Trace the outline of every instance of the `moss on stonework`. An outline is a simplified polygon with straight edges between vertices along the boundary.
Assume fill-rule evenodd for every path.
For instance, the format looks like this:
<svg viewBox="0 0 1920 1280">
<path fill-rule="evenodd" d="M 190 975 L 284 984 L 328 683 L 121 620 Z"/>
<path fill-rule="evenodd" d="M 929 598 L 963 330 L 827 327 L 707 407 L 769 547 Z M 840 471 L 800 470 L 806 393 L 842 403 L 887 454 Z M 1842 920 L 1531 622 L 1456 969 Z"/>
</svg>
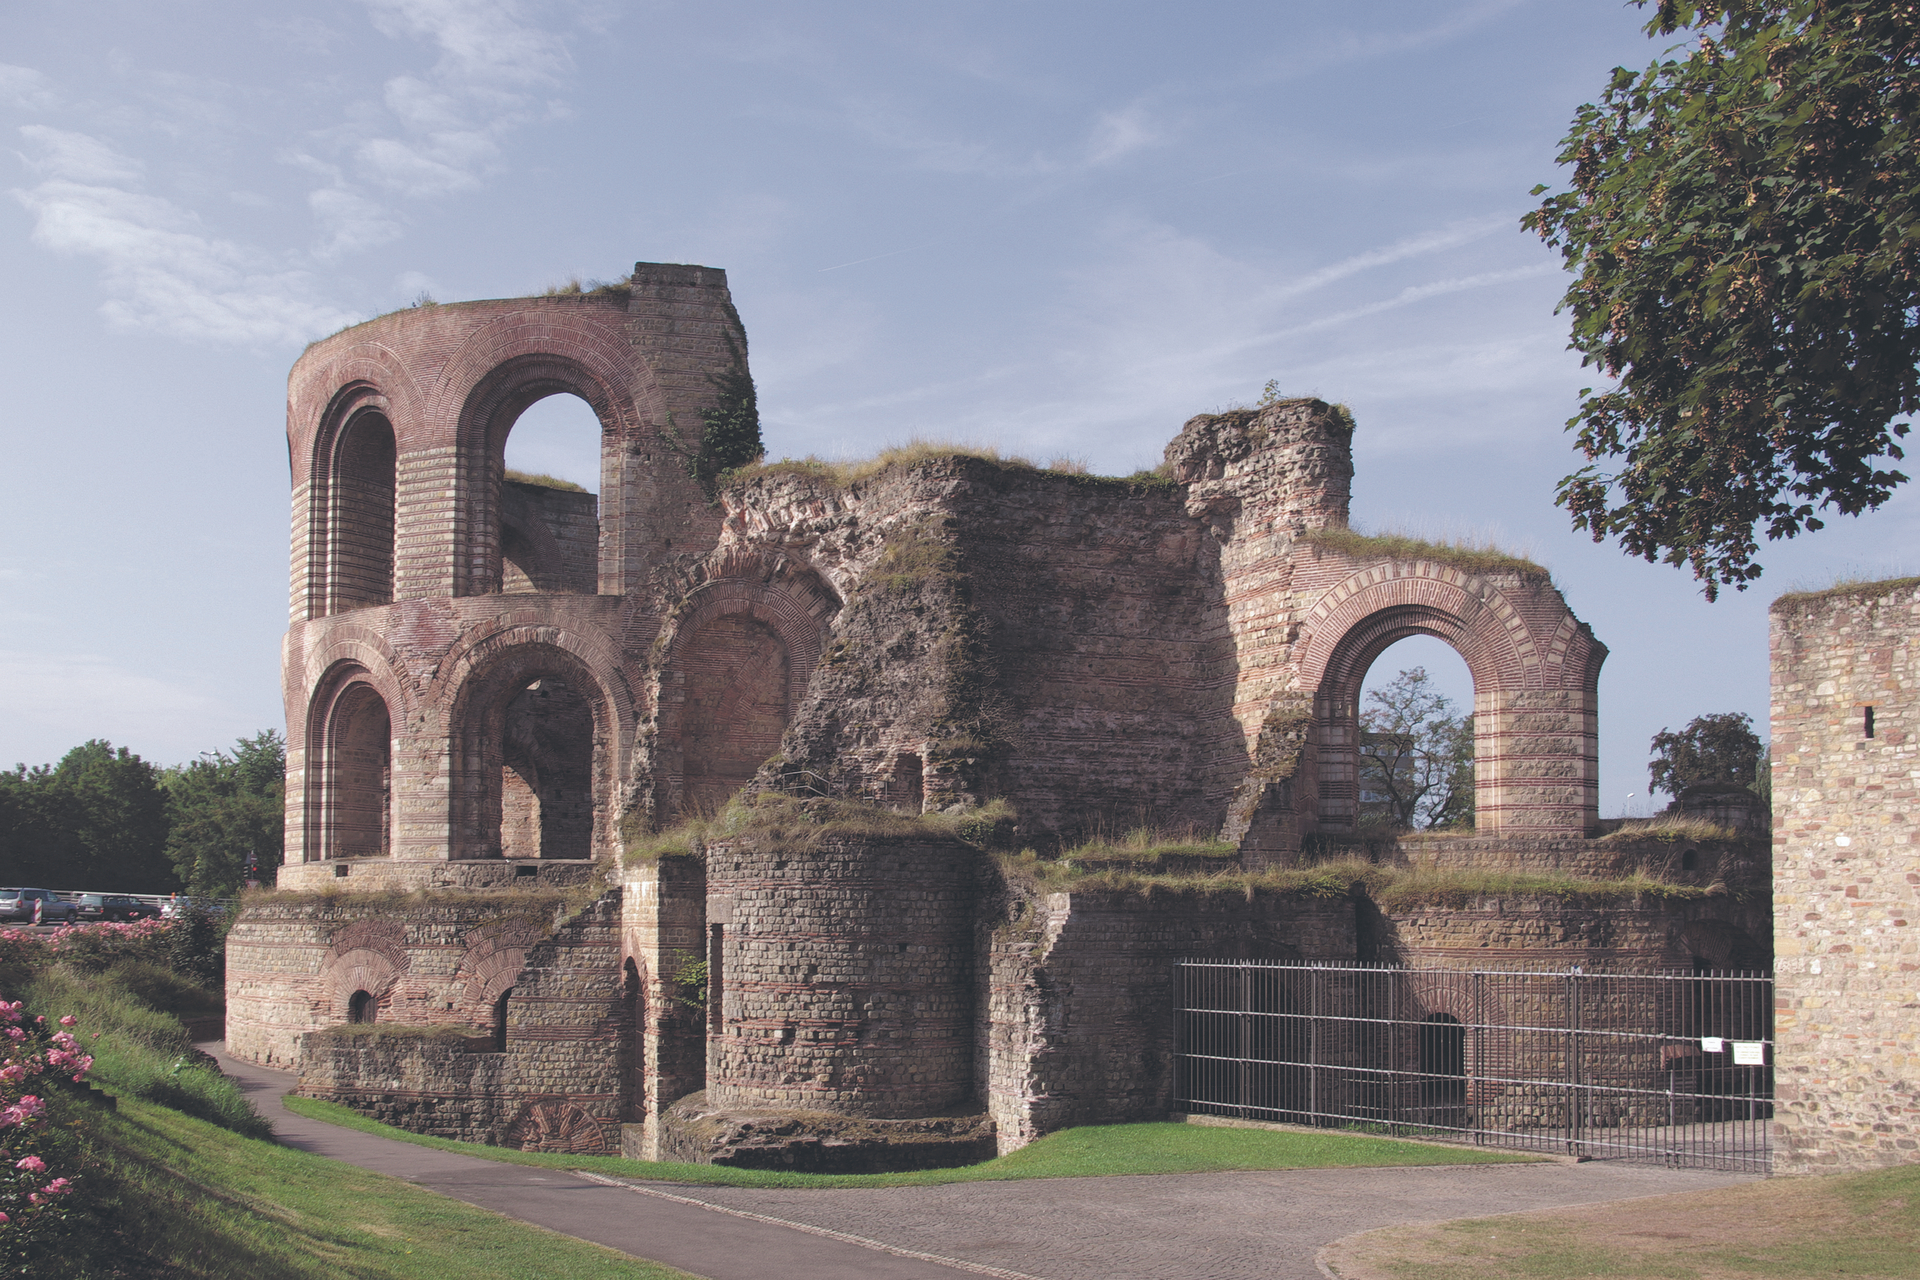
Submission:
<svg viewBox="0 0 1920 1280">
<path fill-rule="evenodd" d="M 1704 819 L 1676 816 L 1661 816 L 1649 819 L 1629 820 L 1613 831 L 1599 838 L 1595 843 L 1604 847 L 1630 846 L 1652 841 L 1664 844 L 1689 843 L 1732 843 L 1743 839 L 1739 832 Z"/>
<path fill-rule="evenodd" d="M 1531 560 L 1487 545 L 1435 542 L 1400 534 L 1366 535 L 1344 527 L 1305 531 L 1300 536 L 1300 541 L 1356 559 L 1428 560 L 1476 574 L 1507 573 L 1546 578 L 1551 576 L 1546 568 Z"/>
<path fill-rule="evenodd" d="M 724 484 L 746 483 L 761 478 L 791 476 L 844 488 L 878 476 L 892 469 L 908 469 L 921 465 L 959 459 L 970 459 L 990 464 L 1004 471 L 1045 475 L 1092 487 L 1171 487 L 1176 483 L 1164 466 L 1120 477 L 1090 474 L 1078 460 L 1058 457 L 1042 465 L 1022 456 L 1002 454 L 997 447 L 956 442 L 915 439 L 902 445 L 890 446 L 868 459 L 827 461 L 816 456 L 754 463 L 733 469 L 720 478 Z"/>
<path fill-rule="evenodd" d="M 582 485 L 544 473 L 532 473 L 507 468 L 502 479 L 508 482 L 571 492 L 588 492 Z"/>
<path fill-rule="evenodd" d="M 671 856 L 704 857 L 713 844 L 746 837 L 798 852 L 811 851 L 836 840 L 953 838 L 985 849 L 996 844 L 1013 823 L 1013 809 L 1003 799 L 953 812 L 911 814 L 871 804 L 823 797 L 795 797 L 773 791 L 736 796 L 717 816 L 686 819 L 672 827 L 634 837 L 623 859 L 629 865 L 641 865 Z"/>
<path fill-rule="evenodd" d="M 1784 612 L 1831 600 L 1843 598 L 1857 598 L 1863 601 L 1882 598 L 1905 591 L 1920 590 L 1920 577 L 1909 576 L 1874 581 L 1845 578 L 1824 589 L 1786 593 L 1774 600 L 1769 611 Z"/>
</svg>

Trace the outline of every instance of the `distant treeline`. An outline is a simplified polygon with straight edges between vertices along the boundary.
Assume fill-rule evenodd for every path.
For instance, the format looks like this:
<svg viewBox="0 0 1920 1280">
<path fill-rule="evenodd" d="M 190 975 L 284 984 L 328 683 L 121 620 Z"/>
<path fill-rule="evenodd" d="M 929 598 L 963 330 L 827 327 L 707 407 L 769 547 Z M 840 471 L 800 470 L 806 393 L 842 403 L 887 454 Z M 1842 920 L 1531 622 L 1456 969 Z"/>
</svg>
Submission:
<svg viewBox="0 0 1920 1280">
<path fill-rule="evenodd" d="M 68 890 L 140 893 L 187 892 L 197 896 L 229 896 L 241 886 L 250 852 L 267 880 L 282 861 L 285 743 L 277 732 L 270 730 L 237 742 L 232 752 L 214 751 L 180 767 L 160 767 L 98 738 L 71 750 L 58 763 L 0 772 L 0 883 Z"/>
</svg>

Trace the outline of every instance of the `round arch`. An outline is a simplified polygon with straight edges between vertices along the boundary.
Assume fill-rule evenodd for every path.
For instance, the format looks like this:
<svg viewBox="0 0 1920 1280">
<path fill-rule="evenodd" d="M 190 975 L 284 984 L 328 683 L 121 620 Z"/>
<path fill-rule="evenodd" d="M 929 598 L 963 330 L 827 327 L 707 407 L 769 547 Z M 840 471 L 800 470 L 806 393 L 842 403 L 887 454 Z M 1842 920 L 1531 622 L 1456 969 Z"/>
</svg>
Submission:
<svg viewBox="0 0 1920 1280">
<path fill-rule="evenodd" d="M 631 699 L 615 697 L 616 681 L 603 669 L 561 642 L 557 627 L 510 628 L 462 656 L 459 685 L 450 710 L 452 815 L 451 858 L 466 859 L 524 856 L 583 858 L 613 851 L 624 776 L 622 743 L 631 736 Z"/>
<path fill-rule="evenodd" d="M 309 701 L 304 737 L 305 785 L 303 861 L 386 856 L 392 854 L 394 701 L 368 668 L 352 660 L 335 662 L 317 684 Z"/>
<path fill-rule="evenodd" d="M 459 526 L 456 535 L 462 554 L 457 557 L 454 595 L 476 595 L 498 590 L 502 581 L 501 528 L 505 444 L 515 422 L 530 405 L 555 394 L 574 394 L 591 408 L 601 427 L 598 517 L 602 534 L 597 559 L 600 590 L 617 589 L 623 552 L 619 536 L 624 453 L 619 443 L 634 435 L 637 424 L 630 390 L 632 352 L 617 350 L 597 328 L 531 341 L 519 326 L 491 326 L 474 335 L 448 370 L 451 378 L 473 377 L 457 415 L 456 433 Z"/>
<path fill-rule="evenodd" d="M 1597 827 L 1597 677 L 1605 651 L 1575 619 L 1545 577 L 1477 575 L 1443 564 L 1421 561 L 1377 565 L 1355 572 L 1324 594 L 1311 611 L 1311 635 L 1304 645 L 1300 685 L 1313 691 L 1312 732 L 1317 790 L 1314 820 L 1322 831 L 1351 831 L 1358 816 L 1358 705 L 1362 684 L 1371 665 L 1391 645 L 1412 635 L 1429 635 L 1450 645 L 1465 662 L 1474 683 L 1475 829 L 1545 837 L 1586 835 Z"/>
<path fill-rule="evenodd" d="M 656 674 L 655 815 L 661 821 L 693 804 L 716 805 L 746 782 L 777 748 L 795 709 L 801 705 L 818 662 L 825 631 L 841 600 L 815 571 L 781 553 L 737 547 L 708 565 L 709 578 L 687 594 L 662 629 L 665 658 Z"/>
</svg>

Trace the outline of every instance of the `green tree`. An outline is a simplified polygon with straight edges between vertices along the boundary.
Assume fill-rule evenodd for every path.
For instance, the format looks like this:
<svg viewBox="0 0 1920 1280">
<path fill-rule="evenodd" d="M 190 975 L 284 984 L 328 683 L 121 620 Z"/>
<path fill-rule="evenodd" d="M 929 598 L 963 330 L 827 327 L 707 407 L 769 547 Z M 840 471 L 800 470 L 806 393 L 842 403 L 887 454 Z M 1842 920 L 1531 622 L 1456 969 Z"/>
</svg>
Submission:
<svg viewBox="0 0 1920 1280">
<path fill-rule="evenodd" d="M 270 879 L 283 856 L 285 744 L 279 733 L 269 730 L 236 742 L 233 753 L 214 751 L 167 773 L 165 781 L 171 824 L 165 850 L 178 877 L 193 896 L 232 896 L 241 887 L 250 855 L 256 860 L 261 876 Z"/>
<path fill-rule="evenodd" d="M 1372 691 L 1360 716 L 1359 773 L 1360 824 L 1408 829 L 1472 821 L 1472 717 L 1456 716 L 1452 702 L 1434 686 L 1424 667 L 1405 669 L 1386 687 Z"/>
<path fill-rule="evenodd" d="M 1913 136 L 1920 99 L 1920 3 L 1915 0 L 1660 0 L 1646 28 L 1650 35 L 1694 34 L 1697 46 L 1636 72 L 1617 67 L 1599 102 L 1579 109 L 1559 160 L 1572 166 L 1571 190 L 1549 196 L 1523 222 L 1561 252 L 1576 277 L 1562 305 L 1573 313 L 1571 346 L 1614 385 L 1587 392 L 1570 425 L 1588 465 L 1561 480 L 1557 500 L 1596 541 L 1612 537 L 1633 556 L 1690 566 L 1711 600 L 1725 583 L 1741 589 L 1761 574 L 1757 542 L 1821 528 L 1820 511 L 1857 514 L 1880 506 L 1907 477 L 1896 469 L 1909 416 L 1920 404 L 1920 141 Z"/>
<path fill-rule="evenodd" d="M 1750 717 L 1743 713 L 1696 716 L 1679 734 L 1664 729 L 1651 740 L 1652 757 L 1649 767 L 1651 791 L 1661 791 L 1676 798 L 1688 787 L 1717 784 L 1752 788 L 1764 747 L 1752 729 Z"/>
<path fill-rule="evenodd" d="M 9 824 L 0 841 L 19 880 L 52 888 L 159 893 L 178 887 L 164 853 L 168 822 L 160 770 L 126 749 L 96 738 L 69 752 L 55 766 L 20 766 L 0 776 L 0 790 L 7 797 L 0 814 Z"/>
</svg>

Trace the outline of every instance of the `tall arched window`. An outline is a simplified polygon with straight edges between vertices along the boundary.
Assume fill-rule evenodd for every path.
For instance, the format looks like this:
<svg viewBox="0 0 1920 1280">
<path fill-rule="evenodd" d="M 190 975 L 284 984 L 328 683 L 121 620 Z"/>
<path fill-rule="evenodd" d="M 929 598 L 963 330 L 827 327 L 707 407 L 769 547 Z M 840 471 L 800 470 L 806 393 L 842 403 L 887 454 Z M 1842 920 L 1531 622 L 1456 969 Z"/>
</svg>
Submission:
<svg viewBox="0 0 1920 1280">
<path fill-rule="evenodd" d="M 552 394 L 529 405 L 513 423 L 503 449 L 503 471 L 499 499 L 500 590 L 504 593 L 556 592 L 591 593 L 598 591 L 599 505 L 595 492 L 599 487 L 602 427 L 592 408 L 575 394 Z"/>
<path fill-rule="evenodd" d="M 1474 687 L 1466 662 L 1447 642 L 1431 635 L 1412 635 L 1393 643 L 1376 657 L 1365 674 L 1353 713 L 1355 759 L 1354 824 L 1362 832 L 1438 827 L 1472 827 L 1475 818 Z"/>
<path fill-rule="evenodd" d="M 329 481 L 326 613 L 392 603 L 395 541 L 396 447 L 394 434 L 386 416 L 370 409 L 351 418 L 336 443 Z"/>
<path fill-rule="evenodd" d="M 589 858 L 594 824 L 593 799 L 593 717 L 588 701 L 563 679 L 542 676 L 514 695 L 506 706 L 503 719 L 500 782 L 501 811 L 500 842 L 502 856 L 512 858 Z"/>
<path fill-rule="evenodd" d="M 391 721 L 385 701 L 370 684 L 356 682 L 337 698 L 327 722 L 322 797 L 324 857 L 331 858 L 385 856 L 391 852 Z"/>
</svg>

